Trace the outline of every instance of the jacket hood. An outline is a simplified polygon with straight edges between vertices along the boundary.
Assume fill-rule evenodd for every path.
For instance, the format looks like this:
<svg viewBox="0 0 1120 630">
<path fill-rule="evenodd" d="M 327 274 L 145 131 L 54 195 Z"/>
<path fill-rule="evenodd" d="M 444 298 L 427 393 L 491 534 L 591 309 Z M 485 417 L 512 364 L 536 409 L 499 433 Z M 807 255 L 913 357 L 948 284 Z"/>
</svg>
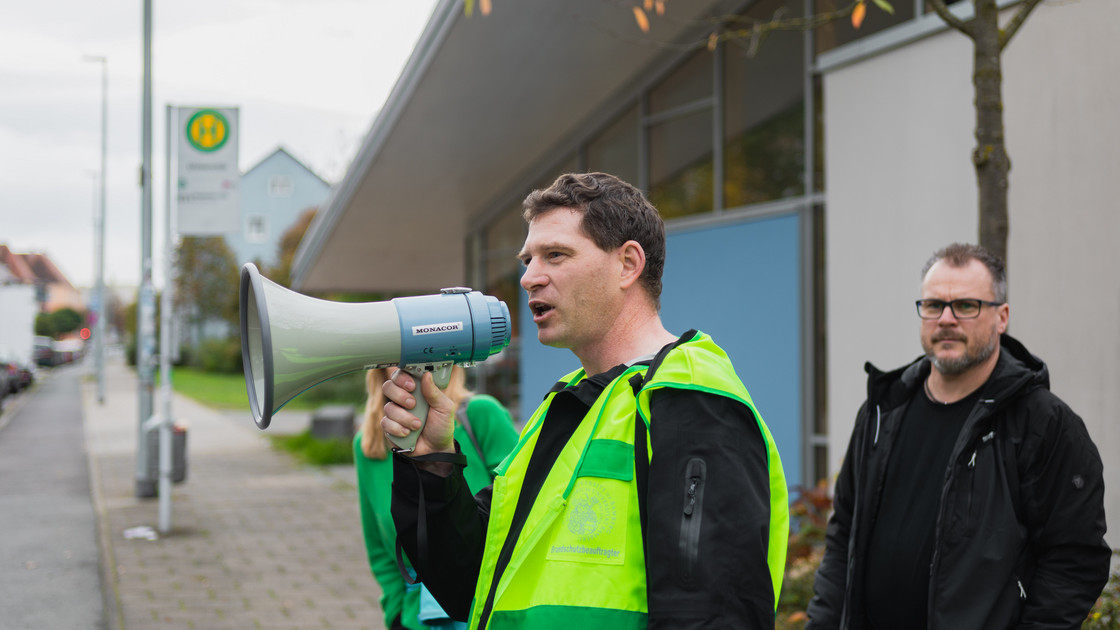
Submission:
<svg viewBox="0 0 1120 630">
<path fill-rule="evenodd" d="M 998 402 L 1006 399 L 1024 387 L 1049 389 L 1049 375 L 1047 366 L 1041 359 L 1029 352 L 1022 343 L 1005 332 L 1000 337 L 1000 355 L 992 374 L 983 387 L 983 396 Z M 868 400 L 877 402 L 889 408 L 907 401 L 930 373 L 931 363 L 928 357 L 922 356 L 908 364 L 889 372 L 883 372 L 869 362 L 865 364 L 865 370 L 868 374 Z"/>
</svg>

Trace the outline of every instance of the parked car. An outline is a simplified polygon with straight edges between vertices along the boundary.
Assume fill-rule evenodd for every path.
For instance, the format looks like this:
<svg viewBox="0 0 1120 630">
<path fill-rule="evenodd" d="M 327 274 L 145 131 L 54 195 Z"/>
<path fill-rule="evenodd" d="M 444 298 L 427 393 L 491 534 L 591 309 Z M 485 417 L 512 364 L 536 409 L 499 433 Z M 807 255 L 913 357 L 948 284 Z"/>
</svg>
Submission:
<svg viewBox="0 0 1120 630">
<path fill-rule="evenodd" d="M 15 363 L 0 357 L 0 399 L 4 396 L 17 393 L 19 390 L 19 380 L 18 369 Z"/>
<path fill-rule="evenodd" d="M 43 367 L 52 367 L 54 364 L 54 353 L 52 339 L 48 336 L 37 336 L 34 338 L 33 351 L 33 357 L 36 365 Z"/>
<path fill-rule="evenodd" d="M 52 364 L 55 365 L 67 364 L 80 359 L 84 353 L 85 348 L 85 344 L 82 340 L 75 338 L 67 338 L 69 339 L 54 340 L 52 344 L 53 359 Z"/>
<path fill-rule="evenodd" d="M 0 409 L 2 409 L 4 400 L 11 392 L 11 378 L 9 375 L 7 368 L 7 364 L 0 362 Z"/>
<path fill-rule="evenodd" d="M 20 391 L 27 389 L 34 382 L 35 374 L 35 369 L 33 365 L 17 361 L 12 361 L 11 364 L 15 369 L 15 379 L 16 383 L 15 390 Z"/>
</svg>

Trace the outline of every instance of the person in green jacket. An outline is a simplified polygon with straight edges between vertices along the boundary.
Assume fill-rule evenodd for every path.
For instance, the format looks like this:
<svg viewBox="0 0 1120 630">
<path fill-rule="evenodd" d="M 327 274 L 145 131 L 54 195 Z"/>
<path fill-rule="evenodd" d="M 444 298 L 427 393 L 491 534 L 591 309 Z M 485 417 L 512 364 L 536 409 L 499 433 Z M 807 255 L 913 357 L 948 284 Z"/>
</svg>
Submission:
<svg viewBox="0 0 1120 630">
<path fill-rule="evenodd" d="M 386 457 L 391 446 L 380 425 L 384 400 L 381 386 L 390 376 L 387 369 L 367 370 L 366 379 L 368 397 L 361 427 L 353 442 L 359 501 L 365 543 L 371 570 L 382 590 L 381 604 L 385 626 L 391 630 L 403 629 L 417 630 L 429 627 L 453 627 L 455 622 L 438 618 L 442 611 L 429 612 L 435 601 L 423 596 L 420 586 L 407 584 L 398 570 L 395 551 L 396 533 L 390 510 L 391 487 L 393 475 L 391 458 Z M 472 494 L 492 484 L 491 474 L 516 444 L 518 437 L 508 410 L 492 396 L 472 394 L 465 386 L 465 369 L 455 366 L 446 394 L 460 404 L 454 436 L 463 447 L 468 463 L 463 472 Z"/>
</svg>

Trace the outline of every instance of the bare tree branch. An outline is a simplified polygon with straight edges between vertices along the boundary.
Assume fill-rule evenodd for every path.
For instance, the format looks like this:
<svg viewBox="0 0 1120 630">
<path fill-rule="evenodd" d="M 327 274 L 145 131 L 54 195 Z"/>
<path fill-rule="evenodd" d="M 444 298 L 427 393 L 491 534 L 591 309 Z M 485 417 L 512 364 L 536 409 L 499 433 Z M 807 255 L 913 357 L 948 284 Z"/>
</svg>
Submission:
<svg viewBox="0 0 1120 630">
<path fill-rule="evenodd" d="M 751 37 L 753 33 L 760 31 L 764 32 L 782 30 L 807 30 L 814 29 L 840 19 L 850 16 L 859 2 L 855 0 L 845 7 L 836 10 L 814 14 L 806 17 L 785 18 L 785 8 L 781 8 L 768 20 L 762 20 L 741 15 L 731 15 L 723 16 L 713 21 L 717 24 L 722 25 L 724 39 Z"/>
<path fill-rule="evenodd" d="M 1017 11 L 1008 24 L 1006 28 L 1001 30 L 1000 34 L 999 47 L 1001 53 L 1011 40 L 1036 6 L 1040 4 L 1041 0 L 1024 0 Z M 939 2 L 942 0 L 935 0 Z"/>
<path fill-rule="evenodd" d="M 943 0 L 928 0 L 931 7 L 938 16 L 951 27 L 961 32 L 971 38 L 975 37 L 969 24 L 961 20 L 951 12 Z M 1033 0 L 1036 2 L 1040 0 Z"/>
</svg>

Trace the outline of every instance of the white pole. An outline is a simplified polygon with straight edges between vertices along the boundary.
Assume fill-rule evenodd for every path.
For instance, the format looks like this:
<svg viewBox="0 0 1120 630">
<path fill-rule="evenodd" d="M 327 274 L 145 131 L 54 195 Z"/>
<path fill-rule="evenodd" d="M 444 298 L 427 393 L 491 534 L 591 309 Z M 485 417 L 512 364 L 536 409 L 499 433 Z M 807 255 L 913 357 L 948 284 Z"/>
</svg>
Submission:
<svg viewBox="0 0 1120 630">
<path fill-rule="evenodd" d="M 161 300 L 161 327 L 160 352 L 162 413 L 163 419 L 159 431 L 159 531 L 165 535 L 171 530 L 171 493 L 173 464 L 172 443 L 173 418 L 172 414 L 171 349 L 171 319 L 173 284 L 171 280 L 172 255 L 171 198 L 172 183 L 171 172 L 172 106 L 167 104 L 165 113 L 166 125 L 165 148 L 165 202 L 163 268 L 164 285 Z"/>
<path fill-rule="evenodd" d="M 143 0 L 143 79 L 142 102 L 142 154 L 141 259 L 141 280 L 138 299 L 137 365 L 138 381 L 138 436 L 139 440 L 136 464 L 136 497 L 149 498 L 155 496 L 157 491 L 156 480 L 151 478 L 149 467 L 154 454 L 149 452 L 144 423 L 154 415 L 153 392 L 154 384 L 155 298 L 152 280 L 152 178 L 151 174 L 152 130 L 152 78 L 151 65 L 152 33 L 152 0 Z"/>
<path fill-rule="evenodd" d="M 100 177 L 100 199 L 99 208 L 95 218 L 95 297 L 97 302 L 94 345 L 95 365 L 97 381 L 97 397 L 100 404 L 104 404 L 105 394 L 104 361 L 105 357 L 106 306 L 104 280 L 104 265 L 106 205 L 107 138 L 107 94 L 108 88 L 107 57 L 86 55 L 83 60 L 102 64 L 101 154 Z"/>
</svg>

